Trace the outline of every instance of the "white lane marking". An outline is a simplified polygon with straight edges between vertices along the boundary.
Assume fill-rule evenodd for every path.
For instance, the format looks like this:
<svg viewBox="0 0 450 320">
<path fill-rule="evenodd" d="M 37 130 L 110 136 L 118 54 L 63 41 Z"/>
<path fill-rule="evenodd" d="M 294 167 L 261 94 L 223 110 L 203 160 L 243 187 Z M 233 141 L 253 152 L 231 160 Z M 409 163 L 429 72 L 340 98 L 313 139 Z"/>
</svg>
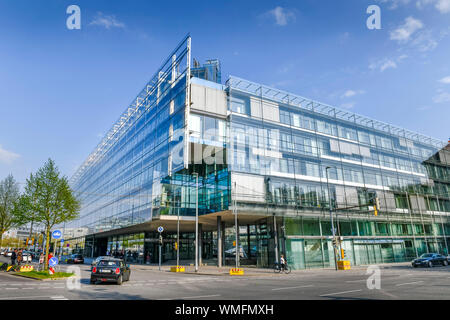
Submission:
<svg viewBox="0 0 450 320">
<path fill-rule="evenodd" d="M 330 296 L 344 294 L 349 293 L 362 291 L 362 289 L 357 289 L 359 290 L 352 290 L 340 292 L 335 293 L 331 293 L 320 295 L 320 297 L 326 296 Z"/>
<path fill-rule="evenodd" d="M 46 286 L 44 287 L 40 287 L 37 289 L 47 289 L 51 288 Z"/>
<path fill-rule="evenodd" d="M 278 288 L 272 289 L 272 291 L 285 290 L 294 289 L 301 288 L 312 287 L 315 285 L 302 285 L 304 286 L 288 287 Z"/>
<path fill-rule="evenodd" d="M 424 282 L 425 281 L 415 281 L 417 282 L 412 282 L 406 283 L 396 284 L 396 286 L 401 286 L 405 285 L 416 284 Z"/>
<path fill-rule="evenodd" d="M 43 298 L 49 298 L 49 296 L 22 296 L 18 297 L 14 297 L 0 298 L 0 300 L 7 300 L 22 299 L 26 299 Z"/>
<path fill-rule="evenodd" d="M 51 296 L 53 297 L 49 297 L 53 300 L 70 300 L 68 299 L 63 296 Z"/>
<path fill-rule="evenodd" d="M 193 296 L 177 298 L 160 299 L 158 300 L 171 300 L 188 299 L 196 299 L 205 298 L 214 297 L 218 297 L 221 295 L 217 294 L 215 295 L 211 295 L 197 296 Z"/>
<path fill-rule="evenodd" d="M 354 280 L 346 281 L 346 283 L 352 283 L 360 282 L 364 282 L 368 281 L 365 279 L 361 279 L 363 280 Z"/>
<path fill-rule="evenodd" d="M 66 287 L 62 286 L 55 286 L 52 288 L 59 289 L 63 289 Z"/>
<path fill-rule="evenodd" d="M 16 290 L 19 288 L 4 288 L 7 290 Z"/>
</svg>

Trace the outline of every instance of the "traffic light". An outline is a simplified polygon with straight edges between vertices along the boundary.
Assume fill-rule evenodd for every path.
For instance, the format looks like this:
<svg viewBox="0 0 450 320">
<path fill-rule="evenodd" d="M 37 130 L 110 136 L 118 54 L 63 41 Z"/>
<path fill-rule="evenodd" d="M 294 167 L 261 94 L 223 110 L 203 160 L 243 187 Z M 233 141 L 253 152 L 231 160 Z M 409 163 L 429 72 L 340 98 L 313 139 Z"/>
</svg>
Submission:
<svg viewBox="0 0 450 320">
<path fill-rule="evenodd" d="M 159 245 L 162 246 L 163 244 L 163 239 L 161 235 L 159 237 Z"/>
<path fill-rule="evenodd" d="M 336 238 L 333 238 L 332 241 L 333 246 L 335 247 L 337 245 L 337 241 Z"/>
<path fill-rule="evenodd" d="M 344 259 L 345 257 L 345 250 L 343 249 L 341 249 L 341 259 Z"/>
<path fill-rule="evenodd" d="M 178 243 L 176 242 L 175 241 L 174 246 L 175 250 L 178 250 Z"/>
<path fill-rule="evenodd" d="M 379 198 L 377 197 L 375 198 L 374 211 L 374 215 L 377 216 L 378 214 L 379 206 L 380 208 L 379 202 Z"/>
</svg>

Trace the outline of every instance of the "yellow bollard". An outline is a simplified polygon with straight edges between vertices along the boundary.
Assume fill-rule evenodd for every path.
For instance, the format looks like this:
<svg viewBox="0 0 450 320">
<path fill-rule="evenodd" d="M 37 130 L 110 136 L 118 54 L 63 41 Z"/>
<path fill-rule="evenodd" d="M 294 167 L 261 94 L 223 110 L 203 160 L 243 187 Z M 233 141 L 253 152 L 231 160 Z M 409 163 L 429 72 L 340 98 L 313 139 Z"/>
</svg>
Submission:
<svg viewBox="0 0 450 320">
<path fill-rule="evenodd" d="M 229 274 L 232 275 L 244 275 L 244 270 L 239 268 L 232 268 L 231 270 L 230 268 Z"/>
<path fill-rule="evenodd" d="M 174 266 L 170 267 L 170 272 L 185 272 L 185 267 L 183 266 Z"/>
</svg>

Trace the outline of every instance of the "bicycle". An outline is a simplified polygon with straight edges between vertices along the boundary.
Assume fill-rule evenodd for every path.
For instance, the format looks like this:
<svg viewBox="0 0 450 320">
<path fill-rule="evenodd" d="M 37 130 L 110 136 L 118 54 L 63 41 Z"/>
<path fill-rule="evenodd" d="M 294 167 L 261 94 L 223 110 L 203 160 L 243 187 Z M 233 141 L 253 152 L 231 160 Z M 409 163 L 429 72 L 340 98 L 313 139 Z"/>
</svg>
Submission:
<svg viewBox="0 0 450 320">
<path fill-rule="evenodd" d="M 287 264 L 283 265 L 279 264 L 281 263 L 276 262 L 273 267 L 274 271 L 274 273 L 278 273 L 285 272 L 283 273 L 289 274 L 291 271 L 291 269 Z"/>
</svg>

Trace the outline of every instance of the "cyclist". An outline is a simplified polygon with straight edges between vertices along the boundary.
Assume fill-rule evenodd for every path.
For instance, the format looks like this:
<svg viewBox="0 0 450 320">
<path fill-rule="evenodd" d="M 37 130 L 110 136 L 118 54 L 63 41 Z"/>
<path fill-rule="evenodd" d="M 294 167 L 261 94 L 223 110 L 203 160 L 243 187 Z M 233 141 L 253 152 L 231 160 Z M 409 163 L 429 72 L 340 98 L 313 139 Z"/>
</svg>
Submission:
<svg viewBox="0 0 450 320">
<path fill-rule="evenodd" d="M 281 271 L 286 270 L 287 263 L 285 257 L 284 259 L 284 255 L 281 255 L 280 260 L 280 269 L 283 270 Z"/>
</svg>

